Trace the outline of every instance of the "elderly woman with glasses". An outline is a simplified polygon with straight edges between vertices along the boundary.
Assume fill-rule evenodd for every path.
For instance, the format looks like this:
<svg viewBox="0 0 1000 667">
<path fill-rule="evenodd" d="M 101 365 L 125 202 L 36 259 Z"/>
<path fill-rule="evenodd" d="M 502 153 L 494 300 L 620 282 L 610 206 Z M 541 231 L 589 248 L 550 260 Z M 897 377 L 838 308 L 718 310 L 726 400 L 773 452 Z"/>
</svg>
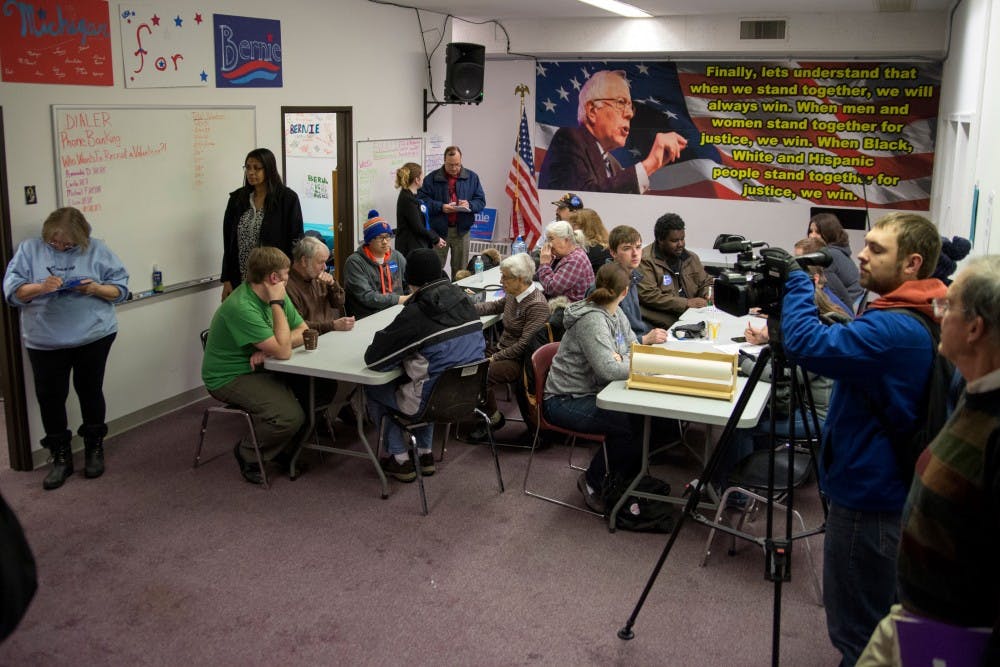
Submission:
<svg viewBox="0 0 1000 667">
<path fill-rule="evenodd" d="M 250 252 L 256 247 L 269 246 L 280 248 L 291 260 L 294 242 L 303 236 L 303 217 L 298 196 L 294 191 L 283 184 L 277 168 L 275 156 L 268 148 L 257 148 L 247 154 L 243 165 L 244 185 L 230 194 L 223 221 L 223 235 L 224 245 L 221 275 L 223 301 L 243 280 Z"/>
<path fill-rule="evenodd" d="M 493 315 L 502 313 L 503 332 L 495 348 L 488 351 L 490 361 L 486 412 L 491 418 L 493 431 L 501 428 L 505 420 L 498 408 L 495 396 L 495 385 L 520 381 L 522 370 L 522 358 L 535 333 L 544 325 L 549 316 L 549 308 L 544 294 L 533 282 L 534 262 L 528 253 L 521 253 L 507 258 L 500 262 L 500 278 L 504 293 L 502 298 L 474 305 L 479 315 Z M 484 425 L 472 432 L 469 439 L 486 440 L 488 435 Z"/>
<path fill-rule="evenodd" d="M 551 298 L 564 295 L 573 302 L 583 299 L 588 289 L 594 282 L 594 272 L 589 258 L 583 247 L 583 237 L 582 232 L 577 236 L 569 222 L 563 221 L 556 221 L 549 224 L 546 230 L 546 241 L 540 250 L 537 278 L 542 285 L 546 297 Z M 556 269 L 552 267 L 555 257 L 559 259 Z"/>
<path fill-rule="evenodd" d="M 51 452 L 53 467 L 43 482 L 43 489 L 50 490 L 60 487 L 73 472 L 71 445 L 72 433 L 68 428 L 66 408 L 71 371 L 83 421 L 78 431 L 85 443 L 85 477 L 98 478 L 104 471 L 103 439 L 107 432 L 103 382 L 106 362 L 117 331 L 114 303 L 125 301 L 128 295 L 128 274 L 120 259 L 101 240 L 92 238 L 90 225 L 78 209 L 67 207 L 55 210 L 43 223 L 41 237 L 28 239 L 21 243 L 7 268 L 2 287 L 8 303 L 21 310 L 21 334 L 32 366 L 35 389 L 45 435 L 40 443 Z"/>
<path fill-rule="evenodd" d="M 404 285 L 406 261 L 402 254 L 392 247 L 392 229 L 376 210 L 371 210 L 363 229 L 363 244 L 345 260 L 344 267 L 345 306 L 347 314 L 359 319 L 397 304 L 404 304 L 410 296 Z"/>
</svg>

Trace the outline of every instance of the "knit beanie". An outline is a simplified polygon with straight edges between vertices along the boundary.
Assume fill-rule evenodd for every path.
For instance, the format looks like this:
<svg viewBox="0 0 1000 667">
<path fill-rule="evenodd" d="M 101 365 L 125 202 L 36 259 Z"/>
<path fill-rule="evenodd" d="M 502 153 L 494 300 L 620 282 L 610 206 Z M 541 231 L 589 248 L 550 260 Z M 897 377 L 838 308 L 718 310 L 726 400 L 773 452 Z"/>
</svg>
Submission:
<svg viewBox="0 0 1000 667">
<path fill-rule="evenodd" d="M 386 234 L 392 235 L 393 231 L 389 224 L 380 216 L 377 210 L 371 209 L 368 214 L 368 218 L 363 227 L 364 244 L 367 245 L 377 237 Z"/>
<path fill-rule="evenodd" d="M 406 259 L 405 278 L 408 285 L 420 287 L 445 277 L 436 251 L 429 248 L 419 248 L 410 252 Z"/>
</svg>

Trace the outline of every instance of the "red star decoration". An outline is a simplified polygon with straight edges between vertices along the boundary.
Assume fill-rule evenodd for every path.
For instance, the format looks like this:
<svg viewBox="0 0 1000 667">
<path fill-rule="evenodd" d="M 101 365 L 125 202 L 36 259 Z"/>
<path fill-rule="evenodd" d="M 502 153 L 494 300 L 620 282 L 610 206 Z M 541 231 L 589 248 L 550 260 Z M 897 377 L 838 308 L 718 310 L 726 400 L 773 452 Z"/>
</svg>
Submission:
<svg viewBox="0 0 1000 667">
<path fill-rule="evenodd" d="M 195 14 L 195 19 L 196 23 L 200 25 L 200 24 L 203 20 L 202 16 L 199 12 Z"/>
<path fill-rule="evenodd" d="M 158 26 L 161 18 L 154 14 L 151 19 L 152 22 L 154 26 Z"/>
<path fill-rule="evenodd" d="M 273 42 L 273 35 L 272 33 L 268 33 L 266 37 L 266 39 L 268 43 Z"/>
</svg>

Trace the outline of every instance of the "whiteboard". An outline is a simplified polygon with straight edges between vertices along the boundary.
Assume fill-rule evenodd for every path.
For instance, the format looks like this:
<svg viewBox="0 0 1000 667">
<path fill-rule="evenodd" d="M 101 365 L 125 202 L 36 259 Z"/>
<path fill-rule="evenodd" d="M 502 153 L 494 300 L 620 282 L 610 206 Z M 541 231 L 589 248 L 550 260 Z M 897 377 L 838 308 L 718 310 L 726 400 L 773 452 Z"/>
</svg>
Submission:
<svg viewBox="0 0 1000 667">
<path fill-rule="evenodd" d="M 104 239 L 124 263 L 130 275 L 130 290 L 136 294 L 152 289 L 152 266 L 159 265 L 166 287 L 212 280 L 220 274 L 222 258 L 222 223 L 229 192 L 243 185 L 242 165 L 246 154 L 256 146 L 255 107 L 131 106 L 84 106 L 52 105 L 52 118 L 59 205 L 80 208 L 93 227 L 93 237 Z"/>
<path fill-rule="evenodd" d="M 423 155 L 424 143 L 422 138 L 401 138 L 356 142 L 357 188 L 357 237 L 361 238 L 361 231 L 370 209 L 376 209 L 394 229 L 397 225 L 395 218 L 398 193 L 394 186 L 396 170 L 408 161 L 423 165 Z"/>
</svg>

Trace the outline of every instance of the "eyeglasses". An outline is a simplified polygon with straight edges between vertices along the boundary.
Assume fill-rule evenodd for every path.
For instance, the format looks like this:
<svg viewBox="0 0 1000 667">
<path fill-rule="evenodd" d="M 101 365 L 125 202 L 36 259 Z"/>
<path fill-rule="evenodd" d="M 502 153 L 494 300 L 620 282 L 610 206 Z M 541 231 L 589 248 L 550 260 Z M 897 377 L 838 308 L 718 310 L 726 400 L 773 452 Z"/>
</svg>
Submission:
<svg viewBox="0 0 1000 667">
<path fill-rule="evenodd" d="M 75 249 L 77 246 L 77 244 L 68 242 L 56 241 L 48 241 L 47 244 L 52 248 L 58 251 L 67 251 Z"/>
<path fill-rule="evenodd" d="M 244 171 L 253 172 L 260 172 L 264 171 L 263 166 L 255 165 L 244 165 L 243 168 Z"/>
<path fill-rule="evenodd" d="M 378 236 L 373 239 L 374 242 L 378 242 L 389 243 L 391 240 L 391 235 L 387 234 L 383 234 Z"/>
<path fill-rule="evenodd" d="M 939 319 L 943 318 L 951 309 L 952 311 L 951 305 L 947 297 L 940 297 L 932 300 L 933 312 L 935 317 Z M 955 309 L 965 313 L 967 310 L 963 308 L 961 309 Z"/>
<path fill-rule="evenodd" d="M 593 102 L 607 102 L 616 109 L 619 113 L 624 114 L 628 112 L 634 113 L 634 106 L 632 101 L 621 98 L 597 98 L 590 101 Z"/>
</svg>

